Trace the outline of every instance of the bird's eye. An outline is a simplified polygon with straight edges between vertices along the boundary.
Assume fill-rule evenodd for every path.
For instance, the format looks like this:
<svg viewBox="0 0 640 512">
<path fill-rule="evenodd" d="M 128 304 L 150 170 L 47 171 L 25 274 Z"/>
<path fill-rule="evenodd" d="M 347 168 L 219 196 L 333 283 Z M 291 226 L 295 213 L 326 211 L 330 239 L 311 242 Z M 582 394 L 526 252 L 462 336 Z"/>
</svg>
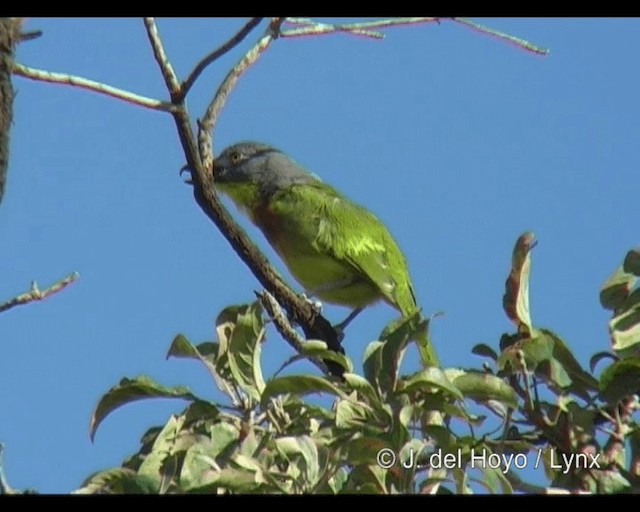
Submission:
<svg viewBox="0 0 640 512">
<path fill-rule="evenodd" d="M 241 156 L 239 152 L 232 152 L 230 156 L 230 158 L 233 163 L 237 163 L 240 160 Z"/>
</svg>

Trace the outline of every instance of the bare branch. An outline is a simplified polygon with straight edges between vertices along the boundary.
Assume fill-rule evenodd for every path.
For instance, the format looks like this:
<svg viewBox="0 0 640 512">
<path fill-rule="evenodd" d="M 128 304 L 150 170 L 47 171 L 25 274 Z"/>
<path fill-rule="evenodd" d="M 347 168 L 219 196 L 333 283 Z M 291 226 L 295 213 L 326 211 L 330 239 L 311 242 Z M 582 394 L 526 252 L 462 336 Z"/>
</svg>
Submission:
<svg viewBox="0 0 640 512">
<path fill-rule="evenodd" d="M 136 105 L 155 110 L 170 112 L 175 109 L 172 103 L 146 97 L 121 89 L 81 77 L 73 75 L 51 72 L 29 67 L 16 63 L 13 68 L 13 74 L 19 76 L 37 81 L 66 85 L 85 89 L 122 100 Z"/>
<path fill-rule="evenodd" d="M 172 67 L 164 50 L 155 22 L 154 18 L 150 17 L 143 18 L 143 20 L 151 46 L 153 50 L 154 56 L 160 68 L 167 87 L 170 93 L 172 98 L 180 92 L 180 86 L 176 75 Z"/>
<path fill-rule="evenodd" d="M 262 17 L 254 17 L 249 20 L 235 35 L 222 45 L 202 59 L 195 67 L 181 85 L 180 99 L 185 97 L 197 79 L 206 67 L 242 42 L 246 37 L 263 19 Z"/>
<path fill-rule="evenodd" d="M 451 18 L 452 21 L 464 25 L 473 30 L 489 36 L 494 37 L 525 50 L 534 53 L 541 55 L 547 55 L 550 49 L 539 47 L 527 41 L 508 34 L 503 32 L 498 31 L 474 22 L 465 18 Z"/>
<path fill-rule="evenodd" d="M 342 24 L 329 24 L 317 22 L 306 18 L 286 18 L 285 22 L 294 25 L 304 25 L 300 28 L 283 30 L 280 35 L 285 38 L 308 36 L 323 35 L 338 32 L 378 39 L 384 38 L 384 34 L 380 32 L 371 30 L 374 28 L 387 28 L 389 27 L 436 22 L 439 22 L 439 18 L 433 17 L 411 17 L 407 18 L 396 18 L 365 22 Z"/>
<path fill-rule="evenodd" d="M 212 131 L 217 122 L 219 114 L 226 101 L 228 95 L 244 72 L 260 57 L 278 35 L 282 18 L 273 18 L 270 23 L 265 33 L 259 40 L 241 59 L 230 71 L 226 76 L 216 92 L 205 113 L 199 127 L 198 143 L 198 147 L 203 164 L 207 169 L 212 166 L 213 162 L 212 137 Z"/>
<path fill-rule="evenodd" d="M 46 289 L 44 290 L 40 290 L 36 282 L 34 281 L 29 291 L 13 298 L 4 303 L 0 304 L 0 313 L 8 310 L 16 306 L 26 304 L 35 301 L 43 300 L 49 296 L 60 291 L 76 280 L 80 276 L 76 271 L 66 277 L 58 281 Z"/>
</svg>

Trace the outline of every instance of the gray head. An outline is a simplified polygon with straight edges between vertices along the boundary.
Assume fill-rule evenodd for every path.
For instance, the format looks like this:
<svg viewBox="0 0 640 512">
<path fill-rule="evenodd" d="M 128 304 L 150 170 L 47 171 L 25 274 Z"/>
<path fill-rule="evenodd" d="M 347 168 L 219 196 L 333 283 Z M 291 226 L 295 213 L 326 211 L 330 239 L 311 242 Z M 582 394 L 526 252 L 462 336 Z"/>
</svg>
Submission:
<svg viewBox="0 0 640 512">
<path fill-rule="evenodd" d="M 214 168 L 214 181 L 227 189 L 240 184 L 255 185 L 260 196 L 267 197 L 276 191 L 296 183 L 306 183 L 320 180 L 316 176 L 310 173 L 281 151 L 264 143 L 248 141 L 235 144 L 224 149 L 215 161 Z"/>
</svg>

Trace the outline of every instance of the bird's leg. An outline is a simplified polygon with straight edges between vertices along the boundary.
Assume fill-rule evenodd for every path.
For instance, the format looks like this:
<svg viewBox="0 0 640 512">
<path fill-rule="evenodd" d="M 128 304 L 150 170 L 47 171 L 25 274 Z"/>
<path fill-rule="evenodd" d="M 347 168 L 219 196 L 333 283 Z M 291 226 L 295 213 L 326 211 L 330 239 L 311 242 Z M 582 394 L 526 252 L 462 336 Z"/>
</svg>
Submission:
<svg viewBox="0 0 640 512">
<path fill-rule="evenodd" d="M 334 325 L 334 327 L 338 332 L 343 333 L 344 330 L 349 324 L 353 319 L 355 319 L 358 314 L 363 311 L 364 307 L 360 307 L 355 309 L 343 320 L 343 321 L 338 324 Z"/>
</svg>

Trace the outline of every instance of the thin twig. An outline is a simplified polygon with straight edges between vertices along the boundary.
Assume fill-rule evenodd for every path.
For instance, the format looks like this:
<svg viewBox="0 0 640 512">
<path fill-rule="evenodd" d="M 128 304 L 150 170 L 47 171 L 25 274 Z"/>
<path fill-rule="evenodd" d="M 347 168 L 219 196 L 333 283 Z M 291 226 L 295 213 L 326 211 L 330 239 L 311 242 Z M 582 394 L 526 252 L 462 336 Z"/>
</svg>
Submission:
<svg viewBox="0 0 640 512">
<path fill-rule="evenodd" d="M 282 18 L 273 18 L 270 23 L 265 33 L 258 41 L 241 59 L 230 71 L 221 83 L 207 109 L 199 125 L 198 143 L 198 147 L 203 164 L 206 169 L 213 165 L 212 134 L 213 128 L 216 124 L 220 112 L 225 103 L 229 93 L 235 86 L 238 80 L 251 65 L 255 63 L 278 35 L 280 26 L 283 20 Z"/>
<path fill-rule="evenodd" d="M 184 98 L 187 94 L 197 79 L 206 67 L 242 42 L 246 37 L 263 19 L 262 17 L 254 17 L 249 20 L 235 35 L 222 45 L 202 59 L 195 67 L 181 85 L 180 98 Z"/>
<path fill-rule="evenodd" d="M 143 18 L 143 20 L 151 46 L 153 50 L 154 56 L 160 68 L 166 85 L 172 98 L 180 92 L 180 87 L 178 79 L 164 50 L 154 18 L 150 17 Z"/>
<path fill-rule="evenodd" d="M 76 280 L 80 276 L 76 271 L 66 277 L 58 281 L 46 289 L 44 290 L 40 290 L 36 282 L 33 282 L 30 290 L 9 300 L 4 303 L 0 304 L 0 313 L 10 309 L 16 306 L 26 304 L 35 301 L 39 301 L 44 299 L 53 294 L 57 293 Z"/>
<path fill-rule="evenodd" d="M 138 95 L 134 93 L 98 82 L 74 75 L 51 72 L 29 67 L 16 63 L 13 68 L 13 74 L 19 76 L 37 81 L 66 85 L 85 89 L 122 100 L 136 105 L 155 110 L 171 112 L 174 108 L 171 103 Z"/>
<path fill-rule="evenodd" d="M 294 25 L 304 25 L 300 28 L 283 30 L 281 36 L 287 38 L 307 36 L 322 35 L 338 32 L 348 33 L 355 35 L 378 39 L 384 38 L 384 34 L 380 32 L 371 30 L 375 28 L 385 28 L 397 26 L 435 22 L 439 22 L 439 18 L 435 17 L 410 17 L 408 18 L 398 18 L 379 20 L 375 21 L 341 24 L 329 24 L 317 22 L 304 18 L 286 18 L 286 23 Z"/>
<path fill-rule="evenodd" d="M 451 18 L 452 21 L 463 25 L 473 30 L 489 36 L 494 37 L 527 51 L 541 55 L 547 55 L 550 49 L 539 47 L 527 41 L 508 34 L 485 26 L 464 18 Z"/>
</svg>

